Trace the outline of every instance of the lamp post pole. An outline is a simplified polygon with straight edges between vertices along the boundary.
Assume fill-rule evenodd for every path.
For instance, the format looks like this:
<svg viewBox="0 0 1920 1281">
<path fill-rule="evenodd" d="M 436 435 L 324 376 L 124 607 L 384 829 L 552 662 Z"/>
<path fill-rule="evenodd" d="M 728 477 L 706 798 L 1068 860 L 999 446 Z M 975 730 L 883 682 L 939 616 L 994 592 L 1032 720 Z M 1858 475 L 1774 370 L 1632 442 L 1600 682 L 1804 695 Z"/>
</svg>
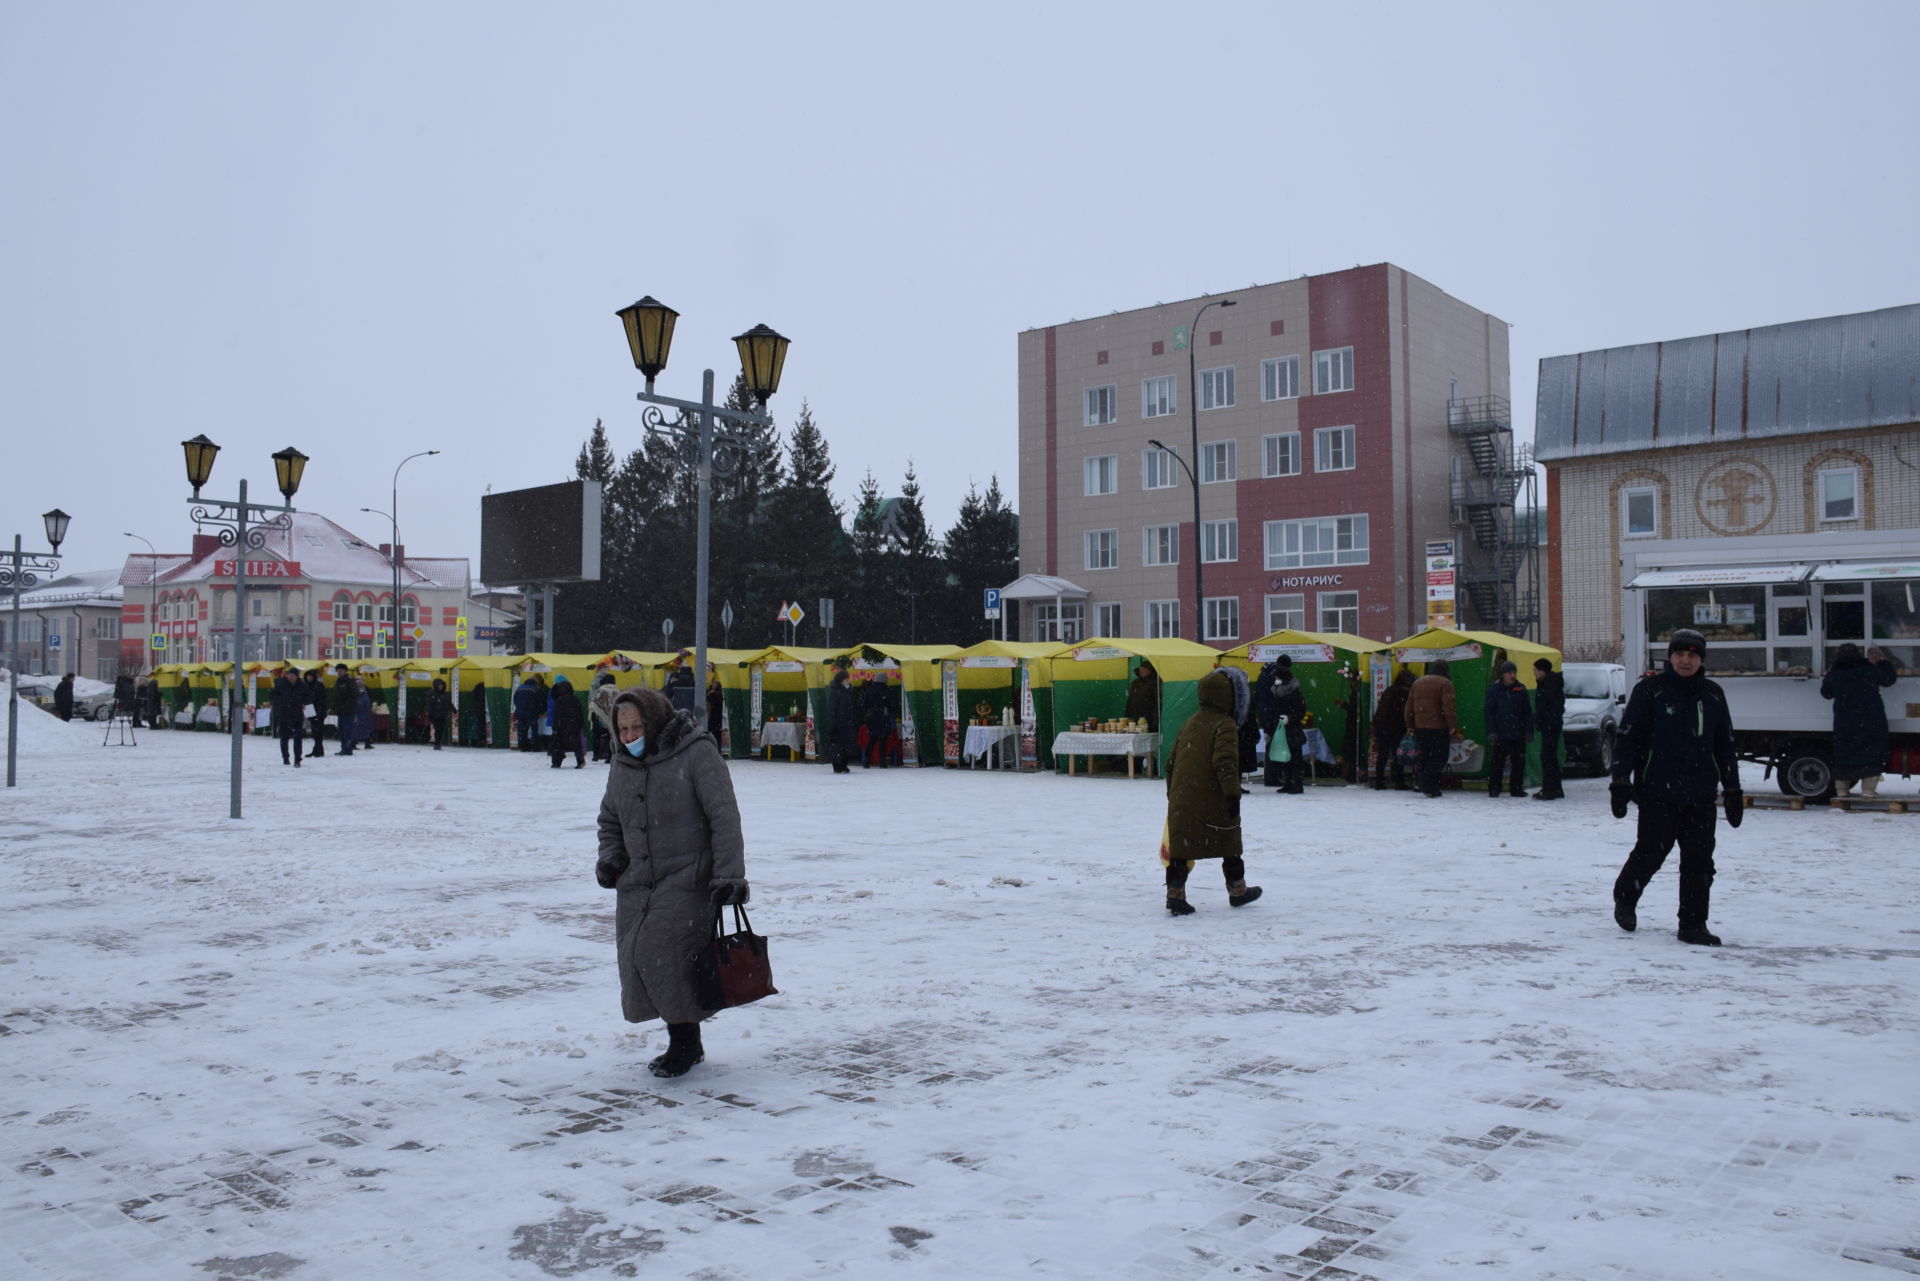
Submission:
<svg viewBox="0 0 1920 1281">
<path fill-rule="evenodd" d="M 21 593 L 38 582 L 37 572 L 53 572 L 59 568 L 58 549 L 64 538 L 70 517 L 57 508 L 44 515 L 45 530 L 51 550 L 45 553 L 23 551 L 21 535 L 15 534 L 12 551 L 0 565 L 0 587 L 10 588 L 12 595 L 9 640 L 9 686 L 6 764 L 6 788 L 16 787 L 18 724 L 18 682 L 20 674 Z"/>
<path fill-rule="evenodd" d="M 245 721 L 244 685 L 247 554 L 264 547 L 270 534 L 291 532 L 291 500 L 299 485 L 307 457 L 290 447 L 273 455 L 280 488 L 285 500 L 279 507 L 249 503 L 247 480 L 240 479 L 237 500 L 202 500 L 200 492 L 208 478 L 219 447 L 202 435 L 183 443 L 193 495 L 188 500 L 196 524 L 215 527 L 221 545 L 234 549 L 235 585 L 232 678 L 229 685 L 230 771 L 230 818 L 242 818 L 242 768 Z"/>
<path fill-rule="evenodd" d="M 1199 482 L 1192 466 L 1186 466 L 1193 485 L 1193 518 L 1195 537 L 1195 640 L 1205 644 L 1204 594 L 1203 577 L 1204 553 Z M 1199 400 L 1195 353 L 1199 322 L 1205 311 L 1214 306 L 1231 307 L 1238 304 L 1233 299 L 1215 299 L 1201 306 L 1188 329 L 1187 342 L 1189 357 L 1190 441 L 1193 464 L 1199 461 L 1197 416 Z"/>
<path fill-rule="evenodd" d="M 391 554 L 393 582 L 393 618 L 389 636 L 388 658 L 400 657 L 401 591 L 401 565 L 397 523 L 397 483 L 401 468 L 415 458 L 436 455 L 441 451 L 436 449 L 423 451 L 404 457 L 396 467 L 392 483 L 392 499 L 389 513 L 391 525 Z"/>
</svg>

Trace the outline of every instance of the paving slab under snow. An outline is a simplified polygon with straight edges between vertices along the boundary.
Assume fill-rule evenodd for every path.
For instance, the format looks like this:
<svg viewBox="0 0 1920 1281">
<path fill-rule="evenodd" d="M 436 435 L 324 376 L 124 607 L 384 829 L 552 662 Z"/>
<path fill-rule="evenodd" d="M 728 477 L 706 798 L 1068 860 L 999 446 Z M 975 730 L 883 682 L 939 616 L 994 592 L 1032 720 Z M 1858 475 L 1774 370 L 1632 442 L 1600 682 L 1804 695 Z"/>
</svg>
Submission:
<svg viewBox="0 0 1920 1281">
<path fill-rule="evenodd" d="M 1209 866 L 1194 875 L 1195 917 L 1164 915 L 1154 857 L 1164 798 L 1153 781 L 736 764 L 759 929 L 771 935 L 781 996 L 706 1024 L 708 1062 L 676 1082 L 645 1074 L 665 1034 L 620 1022 L 610 949 L 611 896 L 593 885 L 594 818 L 604 775 L 513 753 L 390 747 L 285 769 L 267 739 L 248 741 L 246 820 L 227 819 L 227 739 L 210 733 L 141 732 L 138 747 L 100 747 L 101 731 L 22 708 L 21 786 L 0 799 L 0 1276 L 35 1278 L 182 1278 L 901 1277 L 1762 1279 L 1883 1278 L 1920 1273 L 1920 1145 L 1915 1135 L 1920 816 L 1762 812 L 1722 839 L 1714 921 L 1728 946 L 1690 949 L 1672 938 L 1672 870 L 1650 888 L 1637 936 L 1613 928 L 1606 892 L 1632 830 L 1607 816 L 1603 784 L 1576 779 L 1562 804 L 1329 789 L 1247 798 L 1248 864 L 1264 899 L 1230 911 Z"/>
</svg>

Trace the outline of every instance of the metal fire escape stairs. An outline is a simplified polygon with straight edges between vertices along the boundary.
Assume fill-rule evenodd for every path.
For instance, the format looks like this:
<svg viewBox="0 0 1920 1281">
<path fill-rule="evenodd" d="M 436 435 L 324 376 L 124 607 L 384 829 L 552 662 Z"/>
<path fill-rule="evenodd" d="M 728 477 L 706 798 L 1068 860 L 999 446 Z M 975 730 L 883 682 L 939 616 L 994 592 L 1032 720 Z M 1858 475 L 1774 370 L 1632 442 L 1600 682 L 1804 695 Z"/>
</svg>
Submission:
<svg viewBox="0 0 1920 1281">
<path fill-rule="evenodd" d="M 1456 581 L 1477 626 L 1520 638 L 1537 639 L 1540 625 L 1540 586 L 1537 549 L 1538 512 L 1536 475 L 1530 445 L 1514 446 L 1510 402 L 1503 396 L 1482 396 L 1455 400 L 1448 405 L 1449 434 L 1464 448 L 1464 459 L 1456 453 L 1452 483 L 1454 526 L 1461 531 Z M 1525 499 L 1526 520 L 1517 519 L 1516 499 Z"/>
</svg>

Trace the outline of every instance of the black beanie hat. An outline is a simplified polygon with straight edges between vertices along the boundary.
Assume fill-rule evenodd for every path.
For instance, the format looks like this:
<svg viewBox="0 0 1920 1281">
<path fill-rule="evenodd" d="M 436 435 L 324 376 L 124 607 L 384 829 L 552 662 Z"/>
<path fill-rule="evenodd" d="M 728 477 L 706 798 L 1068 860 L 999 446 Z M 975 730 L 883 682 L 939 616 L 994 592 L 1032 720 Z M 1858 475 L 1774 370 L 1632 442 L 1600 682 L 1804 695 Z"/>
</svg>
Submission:
<svg viewBox="0 0 1920 1281">
<path fill-rule="evenodd" d="M 1669 654 L 1680 651 L 1690 651 L 1704 658 L 1707 651 L 1707 640 L 1699 631 L 1689 628 L 1676 629 L 1671 635 L 1668 650 Z"/>
</svg>

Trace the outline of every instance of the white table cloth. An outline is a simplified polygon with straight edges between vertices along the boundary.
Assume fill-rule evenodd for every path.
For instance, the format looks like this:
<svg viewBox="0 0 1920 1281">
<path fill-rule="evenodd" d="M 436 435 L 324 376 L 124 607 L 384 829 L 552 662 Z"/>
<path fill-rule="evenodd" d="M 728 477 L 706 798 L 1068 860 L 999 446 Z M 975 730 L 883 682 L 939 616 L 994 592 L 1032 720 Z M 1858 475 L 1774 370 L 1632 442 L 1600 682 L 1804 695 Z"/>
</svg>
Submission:
<svg viewBox="0 0 1920 1281">
<path fill-rule="evenodd" d="M 1108 733 L 1075 731 L 1056 735 L 1051 750 L 1056 757 L 1067 757 L 1069 775 L 1074 773 L 1073 756 L 1115 755 L 1127 757 L 1129 777 L 1135 774 L 1134 757 L 1144 756 L 1149 758 L 1153 771 L 1157 775 L 1161 734 Z"/>
<path fill-rule="evenodd" d="M 986 757 L 997 748 L 1000 752 L 1003 766 L 1007 764 L 1005 743 L 1017 738 L 1017 727 L 1002 725 L 968 726 L 963 747 L 963 759 L 967 762 Z"/>
<path fill-rule="evenodd" d="M 760 745 L 763 756 L 770 748 L 784 746 L 790 749 L 795 759 L 799 759 L 804 745 L 804 722 L 796 721 L 762 723 Z"/>
</svg>

